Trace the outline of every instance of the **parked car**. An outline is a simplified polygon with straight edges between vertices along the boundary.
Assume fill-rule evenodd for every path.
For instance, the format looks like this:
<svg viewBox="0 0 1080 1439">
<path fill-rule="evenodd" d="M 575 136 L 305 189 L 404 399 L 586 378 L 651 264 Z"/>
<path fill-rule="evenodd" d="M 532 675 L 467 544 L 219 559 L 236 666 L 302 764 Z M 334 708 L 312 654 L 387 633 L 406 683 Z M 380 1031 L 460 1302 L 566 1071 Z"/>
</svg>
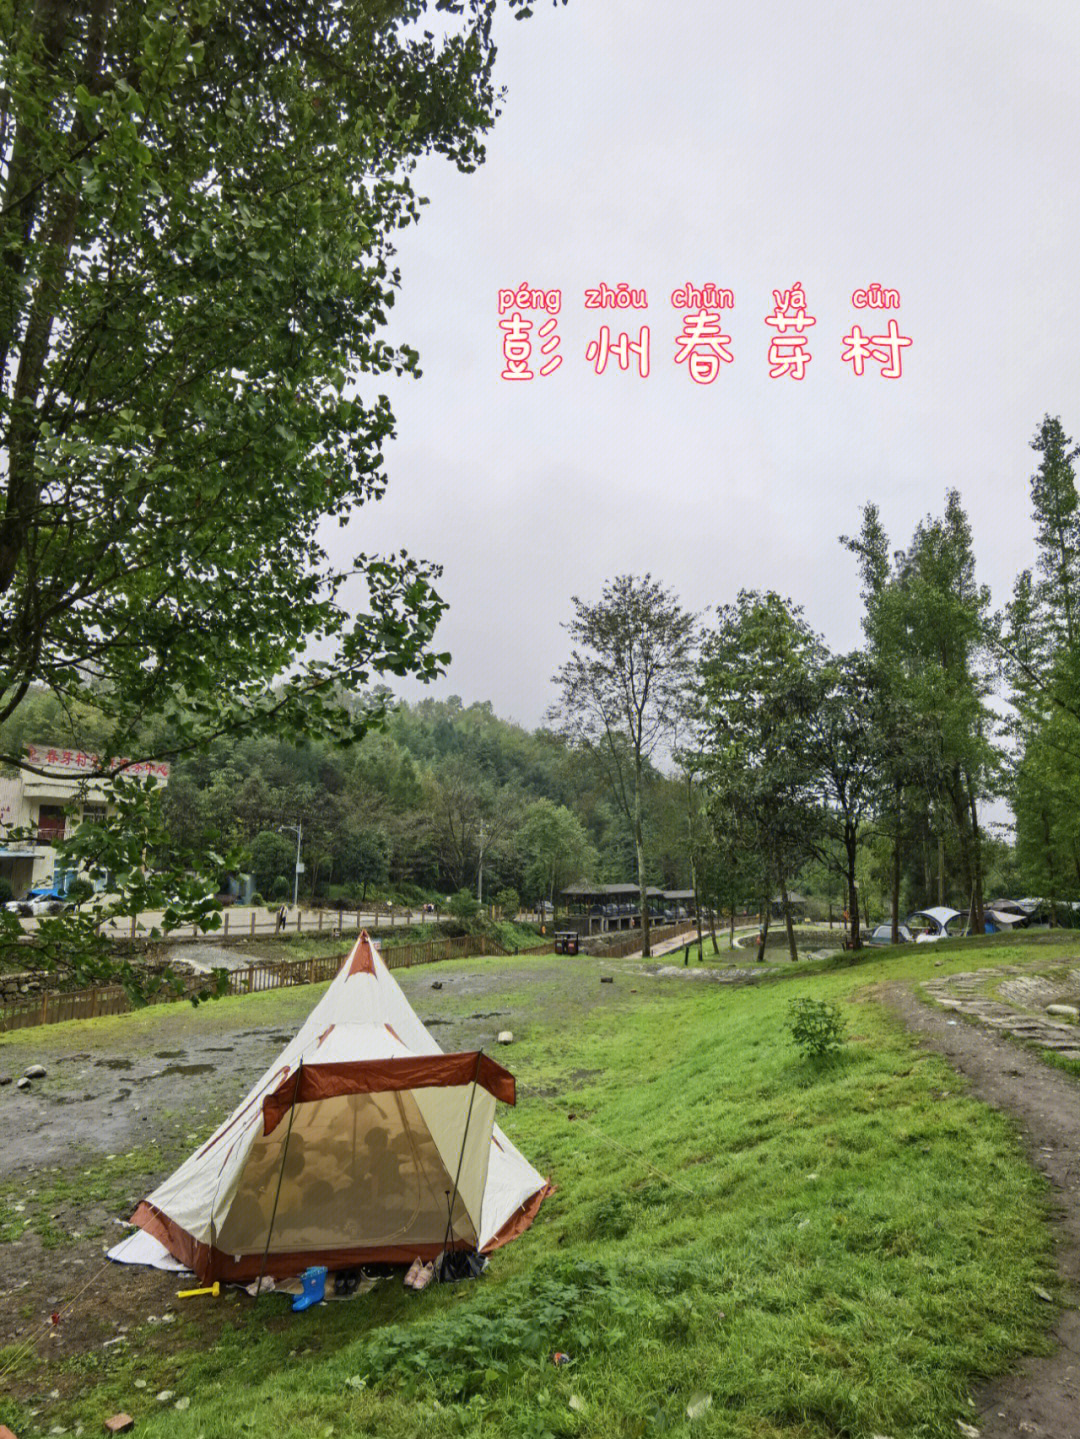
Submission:
<svg viewBox="0 0 1080 1439">
<path fill-rule="evenodd" d="M 893 944 L 891 923 L 885 923 L 875 927 L 865 941 L 869 945 L 889 945 Z M 912 934 L 907 925 L 901 924 L 898 928 L 899 942 L 912 942 Z"/>
<path fill-rule="evenodd" d="M 39 887 L 31 890 L 24 899 L 6 902 L 5 909 L 9 912 L 25 917 L 60 914 L 70 907 L 70 903 L 54 888 Z"/>
</svg>

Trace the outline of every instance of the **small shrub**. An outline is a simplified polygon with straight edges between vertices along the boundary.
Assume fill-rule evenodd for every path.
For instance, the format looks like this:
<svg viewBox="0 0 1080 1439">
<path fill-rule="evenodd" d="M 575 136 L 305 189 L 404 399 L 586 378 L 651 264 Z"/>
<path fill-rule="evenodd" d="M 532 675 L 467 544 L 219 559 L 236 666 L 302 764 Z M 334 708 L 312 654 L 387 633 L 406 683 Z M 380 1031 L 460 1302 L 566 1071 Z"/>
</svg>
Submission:
<svg viewBox="0 0 1080 1439">
<path fill-rule="evenodd" d="M 286 876 L 280 875 L 274 879 L 271 889 L 271 897 L 273 900 L 280 901 L 288 900 L 291 893 L 290 883 Z"/>
<path fill-rule="evenodd" d="M 824 1059 L 834 1056 L 842 1046 L 846 1025 L 838 1005 L 806 997 L 800 997 L 790 1001 L 788 1027 L 795 1042 L 807 1057 L 813 1059 Z"/>
<path fill-rule="evenodd" d="M 451 897 L 448 906 L 449 913 L 456 919 L 463 921 L 474 920 L 479 909 L 479 904 L 475 897 L 466 889 L 461 889 Z"/>
<path fill-rule="evenodd" d="M 495 903 L 503 918 L 510 921 L 514 920 L 521 906 L 519 892 L 514 887 L 507 887 L 500 890 L 495 897 Z"/>
<path fill-rule="evenodd" d="M 79 876 L 72 881 L 68 887 L 65 898 L 74 905 L 79 905 L 92 898 L 95 892 L 93 884 L 85 877 Z"/>
<path fill-rule="evenodd" d="M 252 896 L 250 902 L 251 906 L 256 907 L 264 906 L 265 901 L 262 895 L 257 890 Z"/>
</svg>

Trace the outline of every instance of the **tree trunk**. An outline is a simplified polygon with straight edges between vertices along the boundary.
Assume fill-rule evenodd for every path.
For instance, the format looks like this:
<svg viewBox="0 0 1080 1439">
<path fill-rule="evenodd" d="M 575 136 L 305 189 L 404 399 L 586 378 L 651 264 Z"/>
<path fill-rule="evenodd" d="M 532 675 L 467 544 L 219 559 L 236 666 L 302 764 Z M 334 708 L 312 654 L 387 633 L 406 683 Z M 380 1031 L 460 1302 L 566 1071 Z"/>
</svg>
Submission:
<svg viewBox="0 0 1080 1439">
<path fill-rule="evenodd" d="M 698 959 L 699 964 L 703 964 L 703 940 L 702 931 L 701 908 L 696 867 L 691 860 L 691 873 L 697 933 Z"/>
<path fill-rule="evenodd" d="M 899 834 L 894 838 L 893 853 L 891 909 L 891 940 L 894 945 L 900 943 L 899 926 L 899 910 L 900 876 L 901 863 L 900 858 L 900 840 Z"/>
<path fill-rule="evenodd" d="M 762 908 L 762 917 L 759 932 L 756 962 L 761 963 L 764 959 L 764 953 L 768 934 L 770 914 L 770 906 L 767 898 Z"/>
<path fill-rule="evenodd" d="M 1055 927 L 1056 909 L 1056 890 L 1057 886 L 1050 827 L 1047 811 L 1043 810 L 1042 815 L 1042 820 L 1048 879 L 1050 887 L 1049 904 L 1049 928 Z"/>
<path fill-rule="evenodd" d="M 651 956 L 650 939 L 650 922 L 646 878 L 646 869 L 643 836 L 642 799 L 642 776 L 639 762 L 635 771 L 634 814 L 634 834 L 640 895 L 640 905 L 642 936 L 642 957 L 647 958 Z"/>
<path fill-rule="evenodd" d="M 850 940 L 852 950 L 859 951 L 862 947 L 862 941 L 856 873 L 857 849 L 857 841 L 854 835 L 850 833 L 844 838 L 848 864 L 847 873 L 847 880 L 850 922 Z"/>
<path fill-rule="evenodd" d="M 951 773 L 951 781 L 949 788 L 958 841 L 960 845 L 964 887 L 963 894 L 971 896 L 975 889 L 975 875 L 973 857 L 973 847 L 970 829 L 971 819 L 968 801 L 969 797 L 963 777 L 957 765 Z"/>
<path fill-rule="evenodd" d="M 851 950 L 857 950 L 862 948 L 861 935 L 858 890 L 854 870 L 854 862 L 852 858 L 849 862 L 848 887 L 848 905 L 850 920 L 849 936 Z"/>
<path fill-rule="evenodd" d="M 968 777 L 968 793 L 972 834 L 972 901 L 970 917 L 972 932 L 976 934 L 983 934 L 985 930 L 981 844 L 981 839 L 974 786 Z"/>
<path fill-rule="evenodd" d="M 797 962 L 798 955 L 792 920 L 789 900 L 785 876 L 781 872 L 780 879 L 782 905 L 789 952 L 789 957 L 792 962 Z"/>
<path fill-rule="evenodd" d="M 943 834 L 939 834 L 938 839 L 938 906 L 945 907 L 945 847 Z"/>
</svg>

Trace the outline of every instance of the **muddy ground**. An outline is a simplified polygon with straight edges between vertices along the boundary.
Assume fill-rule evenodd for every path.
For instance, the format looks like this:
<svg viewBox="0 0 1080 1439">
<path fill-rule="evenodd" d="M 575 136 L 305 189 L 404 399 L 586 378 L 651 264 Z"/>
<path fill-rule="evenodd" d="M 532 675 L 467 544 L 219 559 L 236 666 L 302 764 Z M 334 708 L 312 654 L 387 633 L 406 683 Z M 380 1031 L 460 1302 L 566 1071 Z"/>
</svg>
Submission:
<svg viewBox="0 0 1080 1439">
<path fill-rule="evenodd" d="M 152 1141 L 165 1145 L 221 1121 L 292 1037 L 325 989 L 300 985 L 294 989 L 210 1003 L 195 1009 L 181 1003 L 93 1024 L 93 1049 L 88 1048 L 90 1027 L 47 1026 L 19 1032 L 0 1045 L 0 1078 L 17 1079 L 29 1065 L 43 1064 L 48 1075 L 20 1092 L 13 1083 L 0 1087 L 0 1183 L 49 1166 L 88 1162 L 96 1155 L 119 1154 Z M 394 975 L 443 1050 L 495 1048 L 498 1032 L 508 1029 L 519 1035 L 534 1008 L 550 1017 L 563 1008 L 568 1014 L 616 999 L 614 986 L 597 986 L 598 962 L 586 959 L 530 965 L 514 973 L 514 989 L 508 1001 L 506 979 L 494 969 L 447 972 L 432 966 Z M 260 1011 L 273 1019 L 259 1024 Z"/>
</svg>

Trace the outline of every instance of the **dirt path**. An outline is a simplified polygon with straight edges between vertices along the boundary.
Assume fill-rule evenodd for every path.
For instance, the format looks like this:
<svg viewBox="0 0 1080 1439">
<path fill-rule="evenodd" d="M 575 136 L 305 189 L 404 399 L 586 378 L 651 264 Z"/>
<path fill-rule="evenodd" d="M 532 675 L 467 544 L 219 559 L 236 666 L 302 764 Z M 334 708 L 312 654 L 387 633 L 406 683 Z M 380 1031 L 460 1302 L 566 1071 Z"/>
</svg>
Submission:
<svg viewBox="0 0 1080 1439">
<path fill-rule="evenodd" d="M 883 988 L 885 1002 L 923 1042 L 940 1053 L 969 1080 L 975 1096 L 1016 1118 L 1030 1162 L 1046 1175 L 1052 1187 L 1057 1233 L 1057 1266 L 1069 1292 L 1069 1305 L 1060 1314 L 1052 1332 L 1058 1346 L 1051 1357 L 1027 1359 L 1016 1373 L 983 1386 L 976 1394 L 978 1417 L 973 1420 L 984 1439 L 1014 1439 L 1018 1435 L 1042 1436 L 1046 1439 L 1080 1439 L 1080 1184 L 1080 1084 L 1064 1072 L 1052 1068 L 1033 1053 L 980 1027 L 936 1010 L 917 999 L 900 983 Z"/>
</svg>

